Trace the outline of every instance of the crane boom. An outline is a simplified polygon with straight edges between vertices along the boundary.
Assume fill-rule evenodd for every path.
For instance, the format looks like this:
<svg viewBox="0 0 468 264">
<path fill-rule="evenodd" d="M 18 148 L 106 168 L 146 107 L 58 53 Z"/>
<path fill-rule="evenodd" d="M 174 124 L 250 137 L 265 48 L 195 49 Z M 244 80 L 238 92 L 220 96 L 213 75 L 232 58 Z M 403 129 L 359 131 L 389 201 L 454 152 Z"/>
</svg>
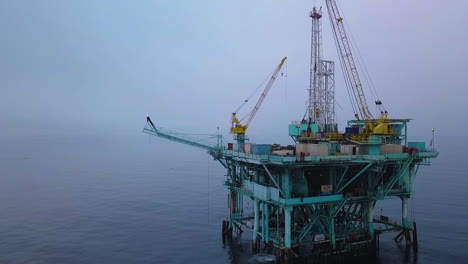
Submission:
<svg viewBox="0 0 468 264">
<path fill-rule="evenodd" d="M 335 0 L 326 0 L 326 3 L 328 12 L 338 50 L 340 54 L 343 65 L 343 69 L 345 76 L 350 83 L 355 101 L 358 109 L 358 115 L 365 120 L 371 120 L 373 117 L 368 108 L 366 99 L 353 56 L 350 45 L 343 23 L 343 19 L 340 14 L 337 4 Z"/>
<path fill-rule="evenodd" d="M 222 136 L 218 134 L 208 135 L 209 139 L 214 139 L 215 137 L 217 141 L 216 143 L 206 142 L 206 139 L 195 138 L 188 134 L 177 133 L 160 127 L 156 127 L 153 123 L 149 116 L 147 118 L 147 123 L 142 132 L 152 135 L 156 136 L 180 143 L 188 145 L 207 150 L 209 154 L 216 158 L 220 156 L 221 151 L 224 147 L 223 144 L 223 140 Z"/>
<path fill-rule="evenodd" d="M 240 122 L 237 117 L 237 113 L 235 111 L 232 115 L 232 124 L 231 133 L 236 134 L 245 134 L 246 131 L 251 122 L 260 108 L 263 102 L 275 81 L 279 72 L 281 69 L 284 63 L 287 59 L 287 57 L 284 57 L 279 64 L 270 78 L 265 88 L 255 106 L 248 117 L 247 121 L 246 121 L 245 125 L 241 125 Z"/>
</svg>

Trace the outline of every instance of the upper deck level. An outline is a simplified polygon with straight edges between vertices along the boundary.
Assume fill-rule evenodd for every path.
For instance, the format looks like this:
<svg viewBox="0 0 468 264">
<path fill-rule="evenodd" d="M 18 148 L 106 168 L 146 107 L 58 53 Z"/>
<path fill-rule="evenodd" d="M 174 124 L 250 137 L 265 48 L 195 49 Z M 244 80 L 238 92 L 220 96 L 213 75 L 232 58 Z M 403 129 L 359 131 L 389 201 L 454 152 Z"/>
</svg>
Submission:
<svg viewBox="0 0 468 264">
<path fill-rule="evenodd" d="M 328 155 L 278 155 L 273 153 L 265 154 L 261 154 L 247 153 L 234 150 L 226 150 L 228 149 L 222 151 L 222 156 L 226 158 L 231 158 L 244 161 L 249 163 L 256 164 L 290 165 L 298 165 L 302 166 L 313 165 L 322 165 L 358 163 L 365 163 L 383 161 L 402 160 L 411 157 L 415 159 L 418 159 L 424 162 L 429 162 L 430 159 L 438 156 L 438 151 L 435 149 L 426 150 L 410 153 L 382 153 L 377 155 L 361 154 L 338 154 L 336 153 Z"/>
</svg>

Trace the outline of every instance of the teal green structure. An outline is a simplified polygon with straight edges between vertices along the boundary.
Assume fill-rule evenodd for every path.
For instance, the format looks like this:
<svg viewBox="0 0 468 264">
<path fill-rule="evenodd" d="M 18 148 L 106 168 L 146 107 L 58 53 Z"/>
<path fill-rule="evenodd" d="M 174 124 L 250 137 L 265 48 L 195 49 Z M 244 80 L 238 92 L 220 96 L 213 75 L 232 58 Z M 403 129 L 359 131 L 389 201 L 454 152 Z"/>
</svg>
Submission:
<svg viewBox="0 0 468 264">
<path fill-rule="evenodd" d="M 296 139 L 295 149 L 286 154 L 273 150 L 268 154 L 261 155 L 237 148 L 229 148 L 222 136 L 212 134 L 213 144 L 202 143 L 179 134 L 156 128 L 148 117 L 148 122 L 143 132 L 204 149 L 226 168 L 226 177 L 224 186 L 229 192 L 228 205 L 230 213 L 225 232 L 239 231 L 248 229 L 252 231 L 253 250 L 259 250 L 262 243 L 273 246 L 282 254 L 292 251 L 298 254 L 306 252 L 317 256 L 350 253 L 374 248 L 378 234 L 385 231 L 400 231 L 399 238 L 406 238 L 407 244 L 418 243 L 410 234 L 414 225 L 408 217 L 408 200 L 413 196 L 416 176 L 421 165 L 429 165 L 430 159 L 437 157 L 438 153 L 434 148 L 426 146 L 424 142 L 407 142 L 407 119 L 389 119 L 394 135 L 370 135 L 365 142 L 354 140 L 350 135 L 342 134 L 338 137 L 332 137 L 328 134 L 319 132 L 318 128 L 309 131 L 315 134 L 314 139 L 308 139 L 306 143 L 297 137 L 308 128 L 302 124 L 289 126 L 289 134 Z M 374 209 L 377 202 L 394 196 L 401 200 L 401 214 L 398 221 L 390 221 L 388 217 L 374 217 Z M 348 126 L 363 127 L 364 121 L 350 121 Z M 301 144 L 312 150 L 312 153 L 300 150 Z M 247 201 L 254 207 L 250 212 L 246 207 Z M 317 154 L 314 149 L 327 149 Z M 382 230 L 382 226 L 393 227 Z"/>
</svg>

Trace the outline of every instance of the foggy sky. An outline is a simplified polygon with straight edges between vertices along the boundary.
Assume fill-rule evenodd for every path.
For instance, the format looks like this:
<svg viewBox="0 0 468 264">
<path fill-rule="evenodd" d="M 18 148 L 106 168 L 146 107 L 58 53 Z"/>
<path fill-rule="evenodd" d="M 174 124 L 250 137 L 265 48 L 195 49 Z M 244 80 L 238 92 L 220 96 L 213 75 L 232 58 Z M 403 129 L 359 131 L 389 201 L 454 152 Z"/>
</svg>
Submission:
<svg viewBox="0 0 468 264">
<path fill-rule="evenodd" d="M 254 142 L 263 143 L 273 140 L 288 142 L 287 123 L 301 119 L 306 108 L 310 53 L 310 20 L 307 14 L 315 1 L 264 1 L 97 1 L 93 0 L 69 1 L 58 0 L 38 1 L 0 1 L 0 119 L 3 139 L 33 135 L 140 134 L 148 113 L 158 125 L 181 131 L 215 133 L 218 126 L 223 134 L 228 135 L 231 113 L 267 76 L 285 55 L 289 58 L 284 72 L 288 76 L 278 79 L 248 131 Z M 467 0 L 434 1 L 430 0 L 384 0 L 380 1 L 342 0 L 341 5 L 380 98 L 393 118 L 412 118 L 409 136 L 427 141 L 433 126 L 441 137 L 457 136 L 467 120 L 468 53 L 466 49 L 468 38 Z M 327 16 L 324 11 L 323 28 L 324 58 L 336 61 L 336 82 L 337 118 L 343 131 L 346 120 L 353 118 Z M 317 6 L 324 5 L 324 1 L 316 1 Z M 251 104 L 245 107 L 244 112 L 252 108 Z M 373 101 L 368 93 L 369 105 Z"/>
</svg>

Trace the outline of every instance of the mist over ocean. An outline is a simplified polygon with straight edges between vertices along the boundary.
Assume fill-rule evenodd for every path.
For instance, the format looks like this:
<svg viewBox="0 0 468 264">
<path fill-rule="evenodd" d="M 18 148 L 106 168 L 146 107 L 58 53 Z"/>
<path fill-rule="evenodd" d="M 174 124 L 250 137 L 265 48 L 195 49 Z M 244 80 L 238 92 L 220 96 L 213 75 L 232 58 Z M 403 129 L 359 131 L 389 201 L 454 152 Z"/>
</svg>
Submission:
<svg viewBox="0 0 468 264">
<path fill-rule="evenodd" d="M 149 263 L 252 263 L 250 251 L 250 232 L 245 232 L 239 240 L 223 245 L 221 238 L 221 223 L 228 215 L 224 168 L 203 151 L 141 133 L 148 113 L 155 124 L 181 133 L 229 133 L 233 110 L 242 118 L 252 109 L 272 71 L 283 57 L 289 58 L 248 130 L 251 143 L 268 143 L 293 144 L 286 127 L 290 122 L 304 118 L 308 104 L 311 66 L 311 22 L 309 12 L 315 4 L 323 7 L 323 60 L 335 61 L 334 94 L 336 121 L 339 131 L 345 131 L 346 123 L 355 113 L 343 74 L 324 0 L 230 1 L 85 0 L 75 1 L 51 0 L 0 1 L 0 183 L 0 264 Z M 410 201 L 409 217 L 417 222 L 419 249 L 417 254 L 398 245 L 392 239 L 396 234 L 380 236 L 380 258 L 369 263 L 439 264 L 468 263 L 468 175 L 465 164 L 467 148 L 464 126 L 468 123 L 468 63 L 467 0 L 394 0 L 390 1 L 342 0 L 339 4 L 352 41 L 356 43 L 355 58 L 366 70 L 360 76 L 369 109 L 374 114 L 381 112 L 374 103 L 380 99 L 391 118 L 412 118 L 408 130 L 408 141 L 431 141 L 431 130 L 435 129 L 435 144 L 440 153 L 430 167 L 424 166 L 419 169 L 414 196 Z M 392 199 L 377 203 L 374 213 L 396 218 L 400 217 L 400 199 Z"/>
<path fill-rule="evenodd" d="M 250 232 L 245 232 L 240 240 L 228 245 L 223 245 L 221 239 L 221 221 L 228 216 L 227 203 L 227 192 L 222 185 L 225 179 L 224 169 L 203 151 L 143 134 L 132 136 L 91 136 L 29 137 L 21 139 L 0 141 L 0 233 L 0 263 L 229 263 L 250 263 Z M 463 201 L 467 201 L 467 193 L 464 189 L 468 182 L 463 165 L 455 162 L 445 152 L 433 161 L 432 167 L 420 167 L 416 185 L 416 193 L 410 204 L 410 216 L 418 223 L 419 251 L 416 255 L 410 250 L 396 244 L 392 239 L 396 234 L 382 235 L 379 263 L 466 263 L 468 240 L 468 213 Z M 398 198 L 377 204 L 375 211 L 394 217 L 400 217 Z"/>
</svg>

